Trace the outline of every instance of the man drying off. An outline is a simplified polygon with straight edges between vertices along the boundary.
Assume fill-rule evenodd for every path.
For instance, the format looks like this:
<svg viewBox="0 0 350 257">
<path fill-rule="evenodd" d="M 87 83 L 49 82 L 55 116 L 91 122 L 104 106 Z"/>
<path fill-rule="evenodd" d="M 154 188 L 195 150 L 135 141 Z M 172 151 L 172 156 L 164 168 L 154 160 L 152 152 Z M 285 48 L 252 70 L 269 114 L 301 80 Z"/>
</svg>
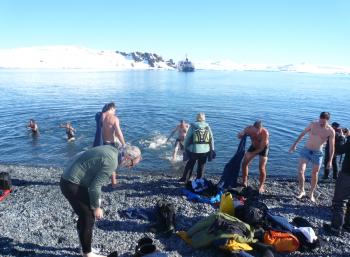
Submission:
<svg viewBox="0 0 350 257">
<path fill-rule="evenodd" d="M 184 150 L 184 144 L 183 144 L 188 130 L 189 128 L 189 124 L 186 123 L 185 120 L 180 120 L 180 124 L 178 124 L 174 130 L 171 133 L 167 140 L 167 143 L 173 135 L 177 132 L 178 132 L 178 136 L 175 142 L 174 150 L 172 158 L 175 160 L 179 148 L 182 150 Z"/>
<path fill-rule="evenodd" d="M 248 172 L 249 166 L 251 162 L 256 155 L 260 155 L 259 166 L 260 175 L 259 180 L 260 183 L 259 188 L 259 192 L 262 193 L 265 191 L 264 185 L 266 178 L 266 166 L 268 158 L 269 148 L 269 133 L 267 129 L 263 127 L 262 121 L 258 120 L 251 126 L 247 127 L 237 135 L 240 140 L 244 135 L 248 135 L 251 139 L 251 145 L 247 151 L 244 157 L 242 165 L 242 181 L 244 186 L 248 186 Z"/>
<path fill-rule="evenodd" d="M 299 184 L 299 189 L 300 191 L 297 197 L 301 198 L 305 196 L 305 191 L 304 187 L 305 181 L 305 175 L 304 175 L 307 163 L 311 161 L 313 165 L 312 172 L 311 188 L 309 196 L 312 202 L 316 202 L 315 201 L 314 193 L 317 186 L 318 177 L 318 173 L 320 169 L 322 163 L 323 155 L 323 146 L 329 139 L 329 160 L 326 167 L 330 169 L 334 153 L 335 131 L 328 123 L 330 116 L 330 112 L 323 112 L 320 114 L 319 121 L 311 122 L 309 126 L 305 128 L 303 132 L 300 134 L 295 142 L 291 147 L 289 151 L 290 153 L 295 151 L 297 145 L 302 138 L 308 133 L 309 137 L 305 145 L 301 151 L 300 155 L 298 172 Z"/>
</svg>

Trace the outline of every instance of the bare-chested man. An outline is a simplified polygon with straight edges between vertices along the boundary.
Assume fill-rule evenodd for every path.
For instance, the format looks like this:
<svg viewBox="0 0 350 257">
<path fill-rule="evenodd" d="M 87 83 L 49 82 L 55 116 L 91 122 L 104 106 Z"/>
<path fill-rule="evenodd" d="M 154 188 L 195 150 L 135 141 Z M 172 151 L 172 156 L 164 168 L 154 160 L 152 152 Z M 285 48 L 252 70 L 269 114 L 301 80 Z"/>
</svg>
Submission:
<svg viewBox="0 0 350 257">
<path fill-rule="evenodd" d="M 298 170 L 299 186 L 300 191 L 297 197 L 301 198 L 305 196 L 305 191 L 304 187 L 305 181 L 305 175 L 304 175 L 307 163 L 311 161 L 313 165 L 312 171 L 311 190 L 309 196 L 311 201 L 315 202 L 314 192 L 317 186 L 318 177 L 318 173 L 320 169 L 322 163 L 323 155 L 323 146 L 329 139 L 329 162 L 327 163 L 327 167 L 330 168 L 333 157 L 334 152 L 335 130 L 327 123 L 330 118 L 330 112 L 322 112 L 319 117 L 319 121 L 311 122 L 298 137 L 294 144 L 290 148 L 289 152 L 294 152 L 299 141 L 309 132 L 309 137 L 305 145 L 300 153 L 299 166 Z"/>
<path fill-rule="evenodd" d="M 263 127 L 262 121 L 259 120 L 255 122 L 253 126 L 249 126 L 239 133 L 237 137 L 241 139 L 244 135 L 248 135 L 251 139 L 251 145 L 247 151 L 244 157 L 242 165 L 242 181 L 244 186 L 248 186 L 248 168 L 251 162 L 256 155 L 260 155 L 259 164 L 259 168 L 260 174 L 259 181 L 260 183 L 259 188 L 259 192 L 263 193 L 265 190 L 264 184 L 266 179 L 266 166 L 268 158 L 269 148 L 269 133 L 267 129 Z"/>
<path fill-rule="evenodd" d="M 118 117 L 115 115 L 116 109 L 114 102 L 111 102 L 105 106 L 105 112 L 103 112 L 102 117 L 102 132 L 103 144 L 106 145 L 114 145 L 116 144 L 116 137 L 121 145 L 121 146 L 125 146 L 125 142 L 123 134 L 120 127 L 120 123 Z"/>
<path fill-rule="evenodd" d="M 112 145 L 117 147 L 117 148 L 125 146 L 125 142 L 123 134 L 120 127 L 120 123 L 118 118 L 115 114 L 116 110 L 116 107 L 114 102 L 112 102 L 105 105 L 104 108 L 102 115 L 102 134 L 103 144 L 106 145 Z M 114 188 L 117 184 L 116 172 L 113 172 L 111 177 L 112 181 L 112 185 Z M 118 142 L 115 142 L 117 138 Z"/>
<path fill-rule="evenodd" d="M 171 133 L 167 140 L 167 143 L 171 137 L 177 132 L 178 132 L 178 136 L 175 142 L 175 145 L 173 155 L 172 157 L 174 161 L 175 160 L 179 148 L 182 150 L 184 150 L 184 145 L 183 145 L 187 132 L 189 128 L 189 124 L 186 123 L 185 120 L 180 120 L 180 124 L 176 126 L 176 127 Z"/>
<path fill-rule="evenodd" d="M 73 127 L 70 122 L 65 123 L 67 124 L 60 124 L 59 128 L 64 128 L 66 129 L 67 139 L 69 141 L 74 141 L 75 139 L 75 134 L 76 130 Z"/>
<path fill-rule="evenodd" d="M 30 119 L 28 124 L 27 127 L 27 128 L 31 129 L 31 130 L 33 134 L 37 134 L 39 133 L 39 129 L 37 124 L 34 119 Z"/>
</svg>

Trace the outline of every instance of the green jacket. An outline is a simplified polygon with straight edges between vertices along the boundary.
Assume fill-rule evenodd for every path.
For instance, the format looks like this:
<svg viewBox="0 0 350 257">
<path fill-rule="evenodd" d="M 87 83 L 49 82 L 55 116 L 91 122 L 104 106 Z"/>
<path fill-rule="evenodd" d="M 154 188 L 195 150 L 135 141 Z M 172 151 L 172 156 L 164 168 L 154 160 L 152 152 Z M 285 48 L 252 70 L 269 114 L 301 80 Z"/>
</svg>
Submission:
<svg viewBox="0 0 350 257">
<path fill-rule="evenodd" d="M 192 239 L 192 246 L 195 248 L 208 247 L 214 241 L 220 239 L 232 239 L 240 243 L 244 243 L 257 242 L 254 238 L 254 230 L 247 224 L 241 221 L 235 217 L 228 215 L 229 214 L 219 212 L 211 215 L 198 222 L 187 231 L 187 235 Z M 245 235 L 233 234 L 224 231 L 219 229 L 212 231 L 212 226 L 219 217 L 228 221 L 233 224 L 239 224 L 245 228 Z"/>
<path fill-rule="evenodd" d="M 184 145 L 187 150 L 194 153 L 206 153 L 210 151 L 210 150 L 214 150 L 214 140 L 212 132 L 210 127 L 207 122 L 202 121 L 204 122 L 196 122 L 192 124 L 191 125 L 189 129 L 185 138 Z M 199 144 L 193 143 L 193 140 L 194 134 L 197 128 L 205 128 L 208 127 L 209 131 L 210 143 L 204 144 Z"/>
<path fill-rule="evenodd" d="M 87 188 L 89 193 L 90 206 L 92 210 L 100 207 L 101 189 L 102 186 L 107 183 L 109 179 L 113 172 L 117 169 L 118 163 L 118 152 L 117 148 L 109 145 L 103 145 L 88 150 L 79 156 L 70 163 L 64 171 L 62 175 L 62 178 L 73 183 Z"/>
</svg>

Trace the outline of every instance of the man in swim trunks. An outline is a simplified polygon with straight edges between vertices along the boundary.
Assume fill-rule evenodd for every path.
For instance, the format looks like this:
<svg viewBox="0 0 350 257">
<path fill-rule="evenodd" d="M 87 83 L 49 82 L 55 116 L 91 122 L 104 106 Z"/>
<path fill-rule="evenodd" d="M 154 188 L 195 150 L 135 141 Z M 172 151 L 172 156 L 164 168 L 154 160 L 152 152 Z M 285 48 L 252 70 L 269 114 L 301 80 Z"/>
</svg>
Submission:
<svg viewBox="0 0 350 257">
<path fill-rule="evenodd" d="M 120 123 L 119 118 L 115 115 L 116 109 L 115 103 L 111 101 L 111 103 L 106 104 L 103 109 L 102 118 L 102 133 L 103 145 L 111 145 L 119 147 L 125 147 L 125 142 L 123 134 L 120 127 Z M 114 187 L 117 185 L 116 172 L 113 172 L 112 177 L 112 186 Z"/>
<path fill-rule="evenodd" d="M 251 145 L 245 154 L 242 164 L 242 181 L 244 186 L 248 186 L 248 169 L 251 162 L 255 156 L 259 155 L 259 168 L 260 174 L 259 181 L 260 183 L 259 188 L 259 192 L 263 193 L 265 190 L 264 184 L 266 179 L 266 166 L 268 158 L 269 148 L 269 133 L 267 129 L 263 127 L 262 121 L 258 120 L 251 126 L 247 127 L 237 135 L 240 140 L 244 135 L 248 135 L 251 140 Z"/>
<path fill-rule="evenodd" d="M 330 112 L 323 112 L 320 114 L 319 121 L 311 122 L 298 137 L 294 144 L 291 147 L 289 151 L 291 153 L 295 151 L 297 145 L 302 138 L 309 132 L 309 137 L 305 145 L 300 153 L 299 165 L 298 169 L 299 187 L 300 192 L 299 193 L 298 198 L 301 198 L 305 196 L 305 191 L 304 187 L 305 181 L 305 175 L 304 175 L 307 163 L 311 161 L 313 165 L 312 172 L 311 188 L 309 196 L 311 201 L 315 202 L 314 192 L 317 186 L 318 177 L 318 173 L 322 164 L 323 154 L 323 147 L 325 143 L 329 140 L 329 160 L 326 167 L 330 169 L 334 153 L 335 133 L 334 129 L 330 126 L 328 122 L 330 118 Z"/>
<path fill-rule="evenodd" d="M 66 129 L 67 139 L 69 141 L 71 141 L 75 139 L 75 131 L 76 131 L 72 126 L 70 122 L 65 123 L 67 124 L 60 124 L 59 128 L 64 128 Z"/>
<path fill-rule="evenodd" d="M 175 160 L 179 148 L 182 150 L 184 150 L 184 145 L 183 145 L 187 132 L 189 128 L 189 124 L 186 123 L 185 120 L 180 120 L 180 125 L 179 123 L 171 133 L 166 142 L 168 142 L 173 135 L 177 132 L 178 132 L 178 136 L 175 142 L 174 150 L 172 158 Z"/>
<path fill-rule="evenodd" d="M 39 131 L 38 125 L 37 124 L 34 119 L 30 119 L 29 121 L 29 125 L 28 123 L 27 127 L 30 128 L 33 134 L 37 134 Z"/>
</svg>

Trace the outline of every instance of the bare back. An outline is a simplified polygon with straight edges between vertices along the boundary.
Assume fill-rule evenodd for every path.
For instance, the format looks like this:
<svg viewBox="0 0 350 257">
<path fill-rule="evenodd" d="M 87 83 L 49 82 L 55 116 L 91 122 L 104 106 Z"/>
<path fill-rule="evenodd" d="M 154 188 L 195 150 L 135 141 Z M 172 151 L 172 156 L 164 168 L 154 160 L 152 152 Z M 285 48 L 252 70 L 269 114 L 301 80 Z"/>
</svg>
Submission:
<svg viewBox="0 0 350 257">
<path fill-rule="evenodd" d="M 322 150 L 323 145 L 327 142 L 328 138 L 333 137 L 331 136 L 335 133 L 332 127 L 328 124 L 325 125 L 325 127 L 320 126 L 319 122 L 315 121 L 317 122 L 312 122 L 307 129 L 309 133 L 309 137 L 306 143 L 306 147 L 311 150 L 318 151 Z"/>
<path fill-rule="evenodd" d="M 104 113 L 103 116 L 102 130 L 103 140 L 105 142 L 111 142 L 111 143 L 115 142 L 115 136 L 116 130 L 119 124 L 119 119 L 114 115 L 110 113 Z"/>
<path fill-rule="evenodd" d="M 176 129 L 177 129 L 178 133 L 178 138 L 180 141 L 184 141 L 185 138 L 188 130 L 189 126 L 188 124 L 183 124 L 185 125 L 179 124 L 181 125 L 178 125 Z"/>
</svg>

